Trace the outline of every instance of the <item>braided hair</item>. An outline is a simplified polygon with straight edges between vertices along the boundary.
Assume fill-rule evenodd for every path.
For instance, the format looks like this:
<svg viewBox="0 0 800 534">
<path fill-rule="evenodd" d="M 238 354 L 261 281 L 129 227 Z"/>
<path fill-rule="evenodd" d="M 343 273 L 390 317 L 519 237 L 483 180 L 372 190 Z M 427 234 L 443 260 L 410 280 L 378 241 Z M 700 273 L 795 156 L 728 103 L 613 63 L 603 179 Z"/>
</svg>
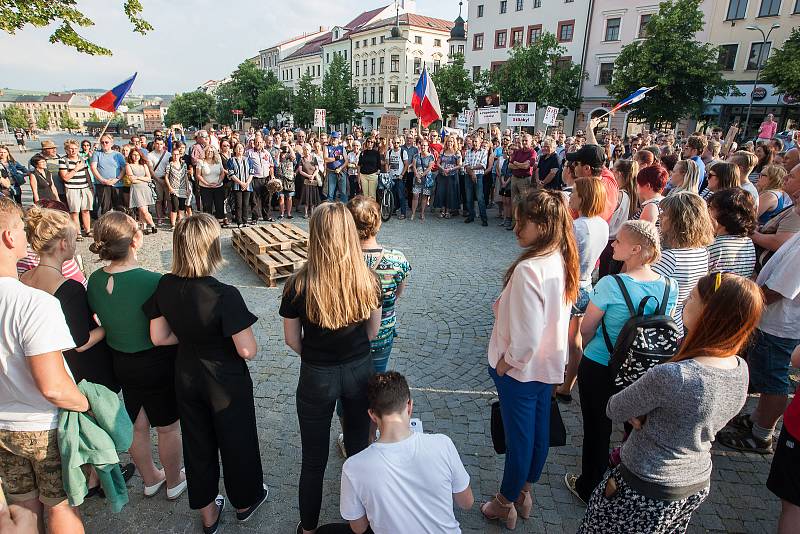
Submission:
<svg viewBox="0 0 800 534">
<path fill-rule="evenodd" d="M 642 247 L 642 254 L 647 254 L 643 259 L 644 263 L 651 264 L 657 262 L 661 256 L 661 249 L 660 238 L 658 230 L 652 222 L 643 220 L 632 220 L 624 223 L 619 231 L 627 231 L 630 236 Z"/>
</svg>

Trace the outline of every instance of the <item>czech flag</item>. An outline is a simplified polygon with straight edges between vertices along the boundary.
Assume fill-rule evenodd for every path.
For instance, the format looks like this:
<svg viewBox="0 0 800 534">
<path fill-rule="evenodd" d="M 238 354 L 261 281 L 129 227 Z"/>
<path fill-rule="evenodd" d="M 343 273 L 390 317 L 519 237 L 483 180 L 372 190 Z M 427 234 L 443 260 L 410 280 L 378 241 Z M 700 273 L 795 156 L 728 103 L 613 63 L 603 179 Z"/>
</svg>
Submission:
<svg viewBox="0 0 800 534">
<path fill-rule="evenodd" d="M 420 121 L 421 125 L 426 128 L 432 123 L 441 118 L 441 111 L 437 92 L 433 82 L 429 75 L 426 67 L 424 67 L 414 91 L 412 98 L 411 105 Z"/>
<path fill-rule="evenodd" d="M 614 107 L 609 113 L 613 113 L 626 106 L 630 105 L 639 101 L 643 99 L 647 93 L 655 88 L 655 87 L 642 87 L 637 90 L 624 99 L 614 106 Z"/>
<path fill-rule="evenodd" d="M 134 73 L 134 75 L 125 81 L 105 93 L 92 102 L 90 106 L 94 108 L 106 111 L 113 114 L 121 104 L 125 96 L 128 92 L 133 84 L 138 73 Z"/>
</svg>

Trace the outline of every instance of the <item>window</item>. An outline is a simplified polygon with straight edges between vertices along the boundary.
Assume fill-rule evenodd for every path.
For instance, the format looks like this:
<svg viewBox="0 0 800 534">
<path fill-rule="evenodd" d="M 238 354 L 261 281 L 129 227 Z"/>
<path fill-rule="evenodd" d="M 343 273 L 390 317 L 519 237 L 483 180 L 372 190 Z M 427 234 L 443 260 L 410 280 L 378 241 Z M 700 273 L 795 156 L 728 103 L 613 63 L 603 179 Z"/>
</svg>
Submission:
<svg viewBox="0 0 800 534">
<path fill-rule="evenodd" d="M 641 14 L 638 35 L 639 38 L 645 38 L 647 31 L 647 26 L 652 18 L 652 14 L 646 14 L 642 15 Z"/>
<path fill-rule="evenodd" d="M 541 6 L 541 0 L 534 0 L 533 5 L 534 8 L 540 8 Z"/>
<path fill-rule="evenodd" d="M 534 42 L 540 38 L 542 34 L 542 26 L 540 25 L 528 26 L 528 39 L 527 43 L 529 46 Z"/>
<path fill-rule="evenodd" d="M 347 61 L 348 57 L 347 50 L 344 50 L 344 60 Z"/>
<path fill-rule="evenodd" d="M 362 103 L 366 104 L 367 102 L 367 89 L 365 86 L 362 91 L 362 97 L 363 95 L 362 102 Z"/>
<path fill-rule="evenodd" d="M 574 23 L 575 23 L 574 19 L 567 21 L 560 21 L 558 25 L 558 34 L 557 34 L 559 42 L 569 42 L 573 40 L 574 28 Z"/>
<path fill-rule="evenodd" d="M 463 44 L 459 44 L 457 48 L 458 53 L 463 55 L 465 50 L 465 48 Z"/>
<path fill-rule="evenodd" d="M 390 85 L 389 98 L 390 103 L 398 103 L 399 101 L 399 96 L 398 85 Z"/>
<path fill-rule="evenodd" d="M 555 66 L 557 70 L 562 70 L 568 68 L 572 65 L 572 60 L 571 56 L 565 56 L 558 59 Z"/>
<path fill-rule="evenodd" d="M 441 47 L 441 39 L 434 39 L 434 46 L 437 47 Z"/>
<path fill-rule="evenodd" d="M 360 62 L 356 61 L 358 62 L 355 62 L 355 76 L 360 76 Z"/>
<path fill-rule="evenodd" d="M 523 46 L 523 27 L 517 28 L 511 28 L 511 47 L 519 46 Z"/>
<path fill-rule="evenodd" d="M 440 60 L 434 60 L 433 70 L 434 74 L 438 72 L 441 64 Z"/>
<path fill-rule="evenodd" d="M 375 75 L 376 71 L 376 58 L 372 58 L 371 61 L 371 75 Z"/>
<path fill-rule="evenodd" d="M 414 39 L 415 44 L 422 44 L 422 37 L 420 36 L 415 36 Z"/>
<path fill-rule="evenodd" d="M 524 0 L 516 0 L 516 5 L 515 10 L 518 11 L 522 11 L 523 9 L 524 4 Z"/>
<path fill-rule="evenodd" d="M 384 88 L 383 86 L 379 86 L 378 89 L 378 103 L 383 103 L 384 99 Z"/>
<path fill-rule="evenodd" d="M 501 0 L 500 3 L 500 14 L 503 14 L 507 12 L 507 0 Z"/>
<path fill-rule="evenodd" d="M 482 33 L 478 33 L 480 34 L 475 34 L 473 37 L 473 50 L 482 50 L 483 48 L 483 37 L 484 37 Z"/>
<path fill-rule="evenodd" d="M 377 38 L 375 37 L 374 36 L 371 40 L 371 45 L 376 45 Z"/>
<path fill-rule="evenodd" d="M 360 41 L 355 41 L 355 48 L 360 48 Z"/>
<path fill-rule="evenodd" d="M 765 64 L 769 55 L 771 46 L 771 42 L 764 43 L 754 43 L 751 45 L 750 54 L 748 58 L 747 70 L 756 70 L 763 67 Z M 760 62 L 758 61 L 760 56 Z"/>
<path fill-rule="evenodd" d="M 420 74 L 421 70 L 421 58 L 416 57 L 418 58 L 414 58 L 414 74 Z"/>
<path fill-rule="evenodd" d="M 479 17 L 479 18 L 484 16 L 484 5 L 478 5 L 477 8 L 477 17 Z"/>
<path fill-rule="evenodd" d="M 796 14 L 800 13 L 800 0 L 796 0 L 793 13 Z"/>
<path fill-rule="evenodd" d="M 472 79 L 473 81 L 477 81 L 479 79 L 481 71 L 481 67 L 479 66 L 473 66 L 472 69 Z"/>
<path fill-rule="evenodd" d="M 375 103 L 376 89 L 374 86 L 370 88 L 370 103 L 373 104 Z"/>
<path fill-rule="evenodd" d="M 385 61 L 385 57 L 380 57 L 379 60 L 379 74 L 384 74 Z"/>
<path fill-rule="evenodd" d="M 505 48 L 507 43 L 507 30 L 497 30 L 495 33 L 495 37 L 494 48 Z"/>
<path fill-rule="evenodd" d="M 611 18 L 606 21 L 605 41 L 618 41 L 620 37 L 620 30 L 621 18 Z"/>
<path fill-rule="evenodd" d="M 726 20 L 736 20 L 745 18 L 746 14 L 747 6 L 747 0 L 730 0 Z"/>
<path fill-rule="evenodd" d="M 738 50 L 738 44 L 729 44 L 719 46 L 719 57 L 718 62 L 721 69 L 725 71 L 730 71 L 734 70 L 736 57 Z"/>
<path fill-rule="evenodd" d="M 779 15 L 781 0 L 762 0 L 761 6 L 759 12 L 759 17 L 771 16 L 775 16 Z"/>
<path fill-rule="evenodd" d="M 451 45 L 450 47 L 450 51 L 449 55 L 452 57 L 455 53 L 455 45 Z"/>
<path fill-rule="evenodd" d="M 392 55 L 391 58 L 390 71 L 393 72 L 399 72 L 399 55 Z"/>
<path fill-rule="evenodd" d="M 368 43 L 367 39 L 364 39 L 363 42 L 363 46 L 366 47 L 367 45 L 367 41 Z"/>
<path fill-rule="evenodd" d="M 606 85 L 610 84 L 612 80 L 613 71 L 614 63 L 601 63 L 600 65 L 598 81 L 598 85 Z"/>
<path fill-rule="evenodd" d="M 321 65 L 317 65 L 317 76 L 319 77 L 321 74 Z"/>
<path fill-rule="evenodd" d="M 504 63 L 503 61 L 499 61 L 495 62 L 491 62 L 490 70 L 493 74 L 494 73 L 498 72 Z"/>
<path fill-rule="evenodd" d="M 326 63 L 329 63 L 330 62 L 329 53 L 326 53 Z"/>
<path fill-rule="evenodd" d="M 364 59 L 362 65 L 363 63 L 363 75 L 366 76 L 367 76 L 368 72 L 367 65 L 367 61 L 368 60 Z"/>
</svg>

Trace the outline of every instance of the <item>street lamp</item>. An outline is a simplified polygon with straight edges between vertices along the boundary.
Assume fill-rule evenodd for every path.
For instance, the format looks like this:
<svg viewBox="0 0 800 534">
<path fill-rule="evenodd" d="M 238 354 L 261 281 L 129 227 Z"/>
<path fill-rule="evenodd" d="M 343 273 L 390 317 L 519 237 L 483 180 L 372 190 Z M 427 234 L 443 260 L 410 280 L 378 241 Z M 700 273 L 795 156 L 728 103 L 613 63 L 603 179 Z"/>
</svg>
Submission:
<svg viewBox="0 0 800 534">
<path fill-rule="evenodd" d="M 759 26 L 755 25 L 747 26 L 745 29 L 760 32 L 762 36 L 762 41 L 759 48 L 757 63 L 757 72 L 753 88 L 751 91 L 748 109 L 743 129 L 743 139 L 746 139 L 753 102 L 754 92 L 758 85 L 762 66 L 762 56 L 764 48 L 773 30 L 781 27 L 778 23 L 773 23 L 766 35 L 764 32 Z"/>
</svg>

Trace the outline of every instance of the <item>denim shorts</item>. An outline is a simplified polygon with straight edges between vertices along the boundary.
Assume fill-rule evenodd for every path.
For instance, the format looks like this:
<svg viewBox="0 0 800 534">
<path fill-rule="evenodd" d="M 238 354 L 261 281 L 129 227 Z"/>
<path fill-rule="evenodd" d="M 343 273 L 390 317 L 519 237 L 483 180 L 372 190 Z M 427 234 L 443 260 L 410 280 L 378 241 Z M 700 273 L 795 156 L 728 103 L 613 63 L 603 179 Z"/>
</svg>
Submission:
<svg viewBox="0 0 800 534">
<path fill-rule="evenodd" d="M 794 392 L 789 376 L 791 355 L 795 347 L 800 343 L 800 339 L 781 338 L 756 329 L 747 359 L 750 373 L 750 388 L 752 392 L 777 395 L 787 395 Z"/>
<path fill-rule="evenodd" d="M 576 302 L 572 305 L 571 310 L 570 317 L 582 317 L 584 316 L 590 300 L 590 292 L 591 286 L 584 288 L 579 288 L 578 296 Z"/>
</svg>

